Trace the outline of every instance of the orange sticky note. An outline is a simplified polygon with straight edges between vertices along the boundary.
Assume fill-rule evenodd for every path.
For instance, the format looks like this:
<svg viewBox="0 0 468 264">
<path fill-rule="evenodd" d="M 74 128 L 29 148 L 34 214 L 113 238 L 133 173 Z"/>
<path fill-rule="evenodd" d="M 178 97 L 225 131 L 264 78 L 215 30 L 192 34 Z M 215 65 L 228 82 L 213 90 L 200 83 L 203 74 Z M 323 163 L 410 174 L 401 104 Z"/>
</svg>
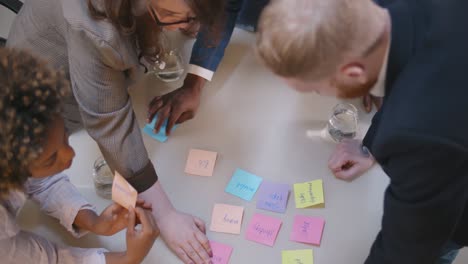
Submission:
<svg viewBox="0 0 468 264">
<path fill-rule="evenodd" d="M 240 234 L 243 214 L 244 208 L 240 206 L 236 206 L 224 204 L 215 204 L 213 210 L 212 215 L 212 219 L 210 229 L 211 231 L 218 232 L 234 234 Z"/>
<path fill-rule="evenodd" d="M 119 204 L 120 205 L 125 208 L 129 208 L 130 207 L 135 208 L 137 199 L 138 193 L 118 172 L 115 172 L 112 189 L 112 200 Z"/>
<path fill-rule="evenodd" d="M 185 170 L 185 172 L 192 175 L 205 176 L 212 176 L 216 161 L 217 157 L 217 153 L 215 152 L 208 151 L 196 149 L 191 149 L 188 158 Z"/>
</svg>

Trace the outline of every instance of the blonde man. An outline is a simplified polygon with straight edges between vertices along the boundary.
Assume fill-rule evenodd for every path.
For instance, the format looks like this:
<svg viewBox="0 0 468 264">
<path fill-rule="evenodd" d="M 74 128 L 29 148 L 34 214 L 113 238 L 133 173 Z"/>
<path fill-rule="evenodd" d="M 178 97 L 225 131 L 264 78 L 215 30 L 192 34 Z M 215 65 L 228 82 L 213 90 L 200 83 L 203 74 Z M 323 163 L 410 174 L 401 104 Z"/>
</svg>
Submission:
<svg viewBox="0 0 468 264">
<path fill-rule="evenodd" d="M 377 113 L 363 142 L 355 141 L 342 142 L 329 160 L 329 167 L 338 179 L 352 180 L 368 170 L 375 162 L 379 163 L 391 179 L 385 194 L 382 226 L 365 264 L 413 264 L 452 263 L 460 247 L 468 245 L 468 131 L 466 70 L 468 66 L 468 17 L 466 13 L 468 2 L 463 0 L 386 0 L 383 8 L 368 0 L 275 0 L 265 9 L 260 20 L 257 47 L 258 54 L 264 64 L 296 90 L 346 98 L 362 96 L 369 92 L 385 95 L 384 103 L 381 110 Z"/>
</svg>

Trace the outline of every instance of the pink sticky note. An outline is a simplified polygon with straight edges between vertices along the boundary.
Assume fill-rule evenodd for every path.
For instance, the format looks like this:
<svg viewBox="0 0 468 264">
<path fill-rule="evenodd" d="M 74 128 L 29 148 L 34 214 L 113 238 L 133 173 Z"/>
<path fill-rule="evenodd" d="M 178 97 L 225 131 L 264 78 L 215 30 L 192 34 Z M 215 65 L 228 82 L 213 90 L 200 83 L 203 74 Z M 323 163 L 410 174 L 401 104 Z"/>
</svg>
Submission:
<svg viewBox="0 0 468 264">
<path fill-rule="evenodd" d="M 188 159 L 186 165 L 185 172 L 189 174 L 201 176 L 212 176 L 216 161 L 217 157 L 217 153 L 215 152 L 208 151 L 196 149 L 191 149 L 189 153 Z"/>
<path fill-rule="evenodd" d="M 210 260 L 215 264 L 228 264 L 229 262 L 230 257 L 232 253 L 233 249 L 232 247 L 224 244 L 213 241 L 209 241 L 213 254 L 213 256 Z"/>
<path fill-rule="evenodd" d="M 131 207 L 135 208 L 138 194 L 136 190 L 117 172 L 115 172 L 112 189 L 112 200 L 121 205 L 122 207 L 127 208 Z"/>
<path fill-rule="evenodd" d="M 320 246 L 322 236 L 325 224 L 325 220 L 321 218 L 315 217 L 311 217 L 296 215 L 294 219 L 293 229 L 290 236 L 290 240 L 298 242 L 311 244 L 313 245 Z"/>
<path fill-rule="evenodd" d="M 280 228 L 283 222 L 279 219 L 268 216 L 262 214 L 256 213 L 251 220 L 248 226 L 246 235 L 246 239 L 270 246 L 273 246 L 274 244 Z"/>
<path fill-rule="evenodd" d="M 244 209 L 243 207 L 224 204 L 215 204 L 213 209 L 210 230 L 216 232 L 228 233 L 233 234 L 240 234 L 242 220 Z"/>
</svg>

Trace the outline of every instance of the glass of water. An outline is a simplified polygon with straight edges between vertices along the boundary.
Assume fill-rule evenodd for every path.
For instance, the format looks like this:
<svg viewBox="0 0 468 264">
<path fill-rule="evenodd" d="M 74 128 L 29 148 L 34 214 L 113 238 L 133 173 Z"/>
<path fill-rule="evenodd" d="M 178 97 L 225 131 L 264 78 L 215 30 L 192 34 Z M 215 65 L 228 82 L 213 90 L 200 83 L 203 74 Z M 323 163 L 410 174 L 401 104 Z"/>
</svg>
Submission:
<svg viewBox="0 0 468 264">
<path fill-rule="evenodd" d="M 179 80 L 183 76 L 184 72 L 184 65 L 182 57 L 180 53 L 177 49 L 170 49 L 172 50 L 165 51 L 157 55 L 154 62 L 152 66 L 152 72 L 161 80 L 165 82 L 173 82 Z"/>
<path fill-rule="evenodd" d="M 327 129 L 328 133 L 332 139 L 336 142 L 340 142 L 344 139 L 352 139 L 356 136 L 357 132 L 358 124 L 358 111 L 354 105 L 347 103 L 340 103 L 333 108 L 333 111 L 327 125 Z"/>
<path fill-rule="evenodd" d="M 93 176 L 93 180 L 95 188 L 96 193 L 101 197 L 107 199 L 111 199 L 113 179 L 115 177 L 103 157 L 99 157 L 94 163 Z"/>
</svg>

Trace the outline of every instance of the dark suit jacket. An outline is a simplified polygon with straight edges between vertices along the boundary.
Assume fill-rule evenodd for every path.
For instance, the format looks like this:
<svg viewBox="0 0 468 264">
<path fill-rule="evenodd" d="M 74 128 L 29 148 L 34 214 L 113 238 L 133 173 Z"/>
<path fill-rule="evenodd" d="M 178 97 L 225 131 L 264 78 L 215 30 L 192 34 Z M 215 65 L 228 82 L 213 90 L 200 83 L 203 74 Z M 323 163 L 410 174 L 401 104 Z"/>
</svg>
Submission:
<svg viewBox="0 0 468 264">
<path fill-rule="evenodd" d="M 381 4 L 387 2 L 392 21 L 392 37 L 387 75 L 386 94 L 383 107 L 374 117 L 371 127 L 364 140 L 364 144 L 368 147 L 391 181 L 385 193 L 382 228 L 373 245 L 366 264 L 433 264 L 440 255 L 441 250 L 448 241 L 452 240 L 461 245 L 468 246 L 468 0 L 401 0 L 389 1 L 381 0 Z"/>
</svg>

